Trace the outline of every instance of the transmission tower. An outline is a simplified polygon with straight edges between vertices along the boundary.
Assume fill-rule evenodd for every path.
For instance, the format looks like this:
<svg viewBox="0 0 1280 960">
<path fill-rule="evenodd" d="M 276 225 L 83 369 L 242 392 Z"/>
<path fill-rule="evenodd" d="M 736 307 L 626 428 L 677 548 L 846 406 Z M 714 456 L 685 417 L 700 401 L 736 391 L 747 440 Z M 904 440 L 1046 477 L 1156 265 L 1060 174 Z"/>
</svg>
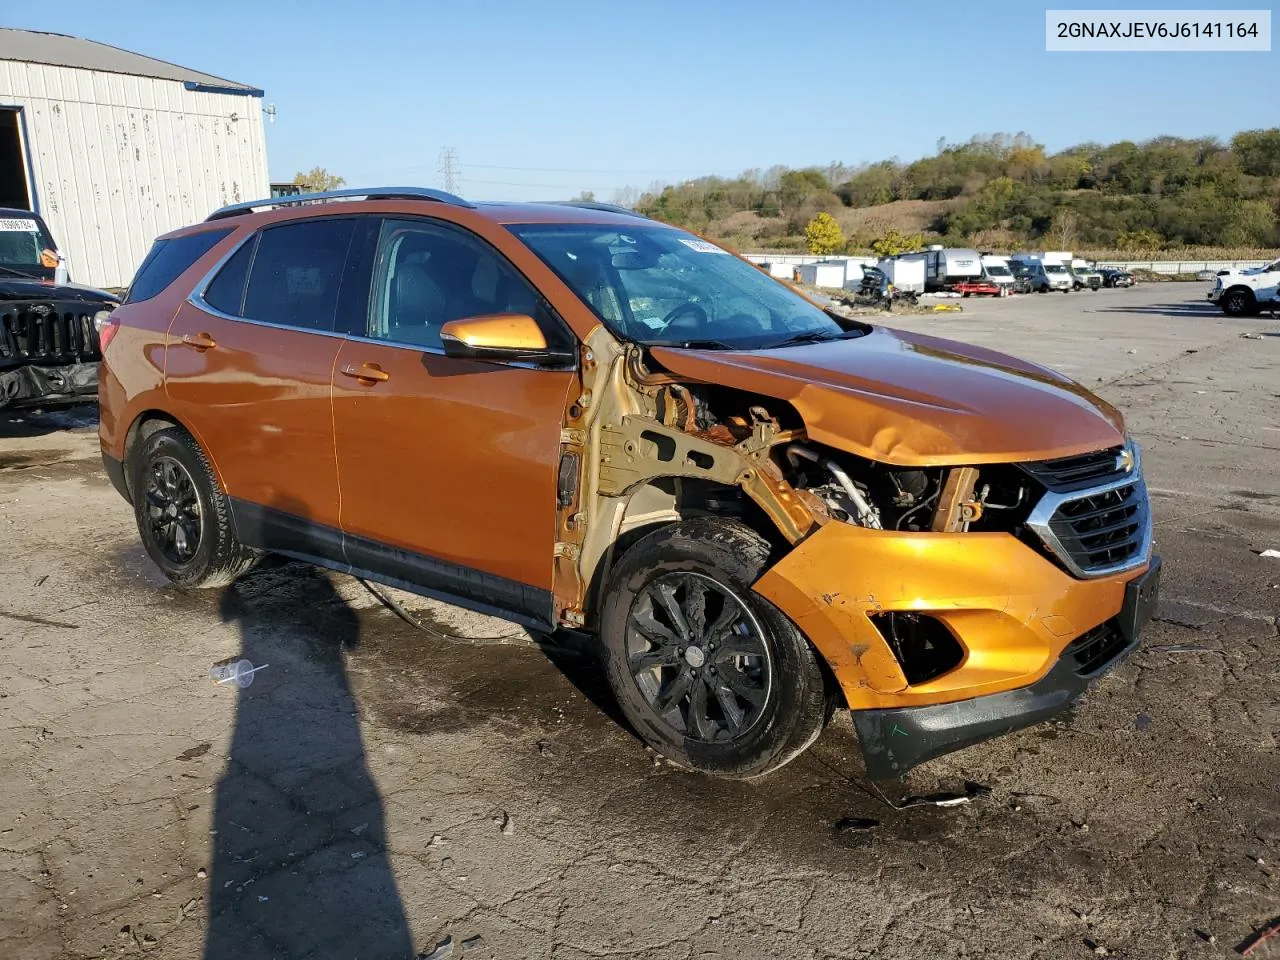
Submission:
<svg viewBox="0 0 1280 960">
<path fill-rule="evenodd" d="M 441 150 L 438 168 L 442 178 L 444 190 L 451 193 L 457 193 L 457 154 L 455 148 L 447 147 Z"/>
</svg>

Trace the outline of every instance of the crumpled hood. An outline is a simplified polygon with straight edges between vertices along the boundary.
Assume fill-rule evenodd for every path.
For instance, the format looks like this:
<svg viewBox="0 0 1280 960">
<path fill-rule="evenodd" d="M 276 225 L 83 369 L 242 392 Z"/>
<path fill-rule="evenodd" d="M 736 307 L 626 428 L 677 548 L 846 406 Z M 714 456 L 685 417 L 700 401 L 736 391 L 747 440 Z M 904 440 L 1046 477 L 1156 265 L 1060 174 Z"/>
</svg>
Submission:
<svg viewBox="0 0 1280 960">
<path fill-rule="evenodd" d="M 673 374 L 786 400 L 798 411 L 812 440 L 883 463 L 918 467 L 1043 460 L 1079 454 L 1122 444 L 1125 435 L 1120 413 L 1075 382 L 1044 367 L 983 348 L 918 334 L 878 327 L 861 338 L 759 351 L 724 351 L 653 347 L 652 356 Z"/>
</svg>

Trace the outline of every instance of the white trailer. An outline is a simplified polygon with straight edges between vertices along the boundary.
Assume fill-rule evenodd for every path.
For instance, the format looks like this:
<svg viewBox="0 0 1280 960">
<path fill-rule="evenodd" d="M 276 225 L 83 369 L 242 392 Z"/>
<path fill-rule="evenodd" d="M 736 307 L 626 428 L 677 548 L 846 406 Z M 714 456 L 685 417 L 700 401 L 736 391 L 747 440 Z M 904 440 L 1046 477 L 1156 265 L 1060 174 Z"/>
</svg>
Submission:
<svg viewBox="0 0 1280 960">
<path fill-rule="evenodd" d="M 947 290 L 958 283 L 978 281 L 981 277 L 982 269 L 979 255 L 976 250 L 960 248 L 944 248 L 940 246 L 931 246 L 924 252 L 925 272 L 925 289 L 930 292 Z"/>
<path fill-rule="evenodd" d="M 923 293 L 925 289 L 925 261 L 919 257 L 907 256 L 908 257 L 884 258 L 878 261 L 876 265 L 899 291 Z"/>
<path fill-rule="evenodd" d="M 836 260 L 802 265 L 796 269 L 797 278 L 800 283 L 819 288 L 834 289 L 842 289 L 845 283 L 846 265 L 843 260 Z"/>
</svg>

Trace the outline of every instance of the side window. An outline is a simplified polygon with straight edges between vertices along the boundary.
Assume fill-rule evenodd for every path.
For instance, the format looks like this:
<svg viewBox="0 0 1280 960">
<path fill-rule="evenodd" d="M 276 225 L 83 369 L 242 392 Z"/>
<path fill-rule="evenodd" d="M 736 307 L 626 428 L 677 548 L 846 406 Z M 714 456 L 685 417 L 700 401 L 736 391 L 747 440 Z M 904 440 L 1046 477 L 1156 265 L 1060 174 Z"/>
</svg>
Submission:
<svg viewBox="0 0 1280 960">
<path fill-rule="evenodd" d="M 229 229 L 211 230 L 165 240 L 157 240 L 141 265 L 128 290 L 124 302 L 133 303 L 153 298 L 164 290 L 180 275 L 220 241 L 231 233 Z"/>
<path fill-rule="evenodd" d="M 415 220 L 386 220 L 379 241 L 370 312 L 369 337 L 441 350 L 440 328 L 449 320 L 494 313 L 524 314 L 537 318 L 550 340 L 563 336 L 560 325 L 535 289 L 513 267 L 484 242 L 459 229 Z"/>
<path fill-rule="evenodd" d="M 264 229 L 260 234 L 250 268 L 241 314 L 248 319 L 319 331 L 334 330 L 340 284 L 356 222 L 354 218 L 342 218 L 293 222 Z"/>
<path fill-rule="evenodd" d="M 211 306 L 223 313 L 238 317 L 243 316 L 244 294 L 250 266 L 259 237 L 255 235 L 239 247 L 206 288 L 203 299 Z"/>
</svg>

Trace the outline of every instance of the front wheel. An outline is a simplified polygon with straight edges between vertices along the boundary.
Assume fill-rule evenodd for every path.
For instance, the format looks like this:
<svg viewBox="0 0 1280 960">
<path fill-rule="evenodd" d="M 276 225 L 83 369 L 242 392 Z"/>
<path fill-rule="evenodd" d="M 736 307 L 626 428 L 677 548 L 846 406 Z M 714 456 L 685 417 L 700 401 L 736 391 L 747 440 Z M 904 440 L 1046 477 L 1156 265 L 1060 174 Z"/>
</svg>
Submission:
<svg viewBox="0 0 1280 960">
<path fill-rule="evenodd" d="M 1233 317 L 1246 317 L 1256 315 L 1259 311 L 1254 294 L 1248 289 L 1235 289 L 1227 292 L 1220 300 L 1220 307 L 1225 315 Z"/>
<path fill-rule="evenodd" d="M 181 428 L 167 428 L 148 436 L 129 459 L 130 485 L 140 537 L 148 555 L 171 581 L 182 587 L 211 587 L 229 584 L 253 565 L 260 555 L 238 543 L 232 528 L 229 502 L 219 486 L 207 457 L 192 437 Z"/>
<path fill-rule="evenodd" d="M 629 549 L 610 576 L 600 621 L 608 678 L 624 715 L 645 742 L 677 764 L 721 777 L 749 778 L 775 771 L 807 748 L 820 734 L 831 712 L 831 688 L 815 650 L 784 614 L 750 588 L 769 563 L 770 544 L 748 527 L 732 520 L 698 517 L 651 533 Z"/>
</svg>

